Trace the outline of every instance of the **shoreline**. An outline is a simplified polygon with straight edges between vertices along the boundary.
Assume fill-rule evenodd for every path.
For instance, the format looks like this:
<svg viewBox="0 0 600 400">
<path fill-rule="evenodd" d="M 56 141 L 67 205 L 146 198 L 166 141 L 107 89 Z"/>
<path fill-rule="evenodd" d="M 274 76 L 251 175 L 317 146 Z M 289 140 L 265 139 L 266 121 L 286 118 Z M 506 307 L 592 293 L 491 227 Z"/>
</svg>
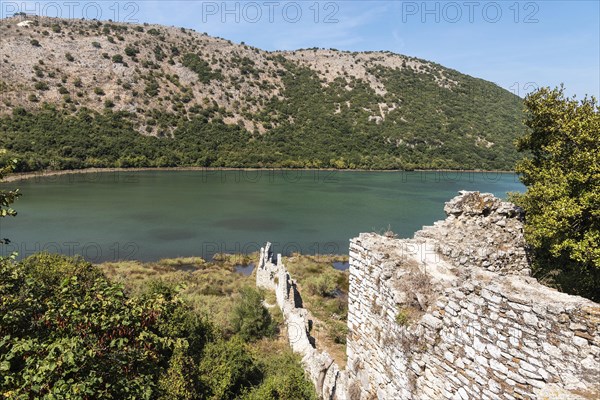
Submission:
<svg viewBox="0 0 600 400">
<path fill-rule="evenodd" d="M 72 170 L 49 170 L 8 174 L 0 183 L 8 183 L 33 179 L 67 175 L 99 173 L 124 172 L 163 171 L 264 171 L 320 171 L 363 172 L 437 172 L 460 173 L 516 173 L 515 171 L 505 170 L 476 170 L 472 169 L 464 170 L 442 169 L 425 169 L 403 170 L 385 170 L 363 169 L 346 169 L 324 168 L 244 168 L 219 167 L 143 167 L 139 168 L 89 168 Z"/>
</svg>

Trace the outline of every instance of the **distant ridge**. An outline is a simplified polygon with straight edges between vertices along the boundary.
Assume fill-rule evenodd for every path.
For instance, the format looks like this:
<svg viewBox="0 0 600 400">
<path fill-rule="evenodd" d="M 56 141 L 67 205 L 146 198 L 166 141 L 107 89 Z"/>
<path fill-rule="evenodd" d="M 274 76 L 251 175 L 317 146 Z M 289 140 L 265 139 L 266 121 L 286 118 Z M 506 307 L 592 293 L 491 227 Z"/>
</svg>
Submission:
<svg viewBox="0 0 600 400">
<path fill-rule="evenodd" d="M 170 167 L 174 166 L 402 169 L 512 169 L 518 156 L 512 142 L 522 131 L 522 99 L 494 84 L 427 61 L 388 52 L 347 52 L 321 49 L 269 52 L 185 29 L 144 24 L 138 25 L 97 21 L 36 18 L 24 25 L 24 18 L 0 19 L 0 158 L 19 158 L 18 171 L 104 167 Z"/>
</svg>

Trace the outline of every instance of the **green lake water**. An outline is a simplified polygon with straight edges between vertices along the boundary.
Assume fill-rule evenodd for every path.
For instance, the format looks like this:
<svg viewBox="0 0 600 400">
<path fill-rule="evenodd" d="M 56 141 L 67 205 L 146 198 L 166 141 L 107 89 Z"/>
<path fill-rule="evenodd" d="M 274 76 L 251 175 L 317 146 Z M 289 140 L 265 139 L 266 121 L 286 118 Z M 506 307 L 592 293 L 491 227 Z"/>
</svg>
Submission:
<svg viewBox="0 0 600 400">
<path fill-rule="evenodd" d="M 388 226 L 401 237 L 410 237 L 423 226 L 445 217 L 443 210 L 444 203 L 456 195 L 459 190 L 477 190 L 505 197 L 507 192 L 525 190 L 516 175 L 511 173 L 435 172 L 374 172 L 262 170 L 258 171 L 156 171 L 79 174 L 34 179 L 1 185 L 5 189 L 18 187 L 24 195 L 13 205 L 19 216 L 0 220 L 0 238 L 10 238 L 11 244 L 2 246 L 2 256 L 17 250 L 21 257 L 40 251 L 80 254 L 93 263 L 121 259 L 155 260 L 166 257 L 199 256 L 210 258 L 216 252 L 247 253 L 256 251 L 268 240 L 274 244 L 276 252 L 287 254 L 297 251 L 306 254 L 348 253 L 348 240 L 362 232 L 387 230 Z"/>
</svg>

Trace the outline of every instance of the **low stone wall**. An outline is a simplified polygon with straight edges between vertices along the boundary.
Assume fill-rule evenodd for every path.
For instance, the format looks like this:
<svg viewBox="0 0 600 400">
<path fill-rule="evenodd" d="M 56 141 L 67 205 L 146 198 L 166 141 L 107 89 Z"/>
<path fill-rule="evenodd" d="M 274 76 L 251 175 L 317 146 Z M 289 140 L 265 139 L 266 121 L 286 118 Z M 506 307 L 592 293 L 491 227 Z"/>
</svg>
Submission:
<svg viewBox="0 0 600 400">
<path fill-rule="evenodd" d="M 530 276 L 526 261 L 520 210 L 487 194 L 464 192 L 446 205 L 448 219 L 418 233 L 415 238 L 405 240 L 365 233 L 350 241 L 350 272 L 348 356 L 347 376 L 349 398 L 354 399 L 600 399 L 600 305 L 579 297 L 567 295 L 541 285 Z"/>
<path fill-rule="evenodd" d="M 281 260 L 281 254 L 277 255 L 276 263 L 272 259 L 271 244 L 267 243 L 265 247 L 261 248 L 259 263 L 256 270 L 256 283 L 258 287 L 275 291 L 278 305 L 282 312 L 287 330 L 289 343 L 293 351 L 301 355 L 304 368 L 315 387 L 320 399 L 335 400 L 346 400 L 346 374 L 338 366 L 327 352 L 316 350 L 315 339 L 310 336 L 310 328 L 312 324 L 307 310 L 303 308 L 300 294 L 297 289 L 296 282 L 292 280 Z"/>
</svg>

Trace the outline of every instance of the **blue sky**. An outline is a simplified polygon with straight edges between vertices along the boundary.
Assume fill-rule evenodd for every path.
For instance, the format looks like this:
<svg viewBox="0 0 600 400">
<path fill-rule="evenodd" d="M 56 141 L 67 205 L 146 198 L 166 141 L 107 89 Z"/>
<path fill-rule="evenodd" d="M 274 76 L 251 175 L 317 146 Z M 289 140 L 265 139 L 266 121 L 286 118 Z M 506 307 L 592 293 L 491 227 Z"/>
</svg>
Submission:
<svg viewBox="0 0 600 400">
<path fill-rule="evenodd" d="M 84 14 L 92 18 L 97 12 L 96 5 L 101 4 L 102 19 L 137 22 L 146 22 L 185 27 L 268 50 L 288 50 L 313 47 L 334 48 L 353 51 L 370 50 L 385 50 L 426 59 L 477 77 L 492 81 L 521 96 L 537 86 L 556 86 L 563 82 L 569 94 L 582 98 L 586 93 L 600 98 L 600 1 L 380 1 L 281 1 L 277 0 L 237 1 L 113 1 L 77 2 L 69 11 L 68 0 L 58 2 L 61 9 L 49 7 L 50 2 L 28 3 L 27 7 L 36 7 L 50 15 L 60 13 L 63 17 L 70 12 L 77 18 Z M 4 17 L 11 6 L 25 7 L 22 1 L 3 1 L 2 9 Z"/>
</svg>

